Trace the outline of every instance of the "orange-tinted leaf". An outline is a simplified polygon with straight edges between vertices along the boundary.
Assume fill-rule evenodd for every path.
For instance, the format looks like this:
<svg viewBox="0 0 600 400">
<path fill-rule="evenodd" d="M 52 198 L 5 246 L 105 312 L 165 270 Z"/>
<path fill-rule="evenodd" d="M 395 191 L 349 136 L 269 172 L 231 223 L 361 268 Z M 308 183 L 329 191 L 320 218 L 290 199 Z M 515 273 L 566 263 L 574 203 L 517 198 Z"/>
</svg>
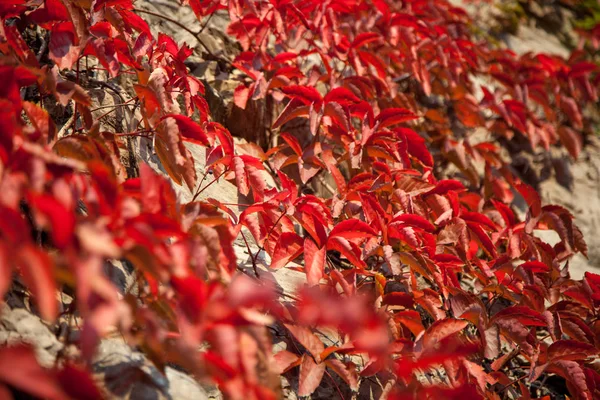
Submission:
<svg viewBox="0 0 600 400">
<path fill-rule="evenodd" d="M 280 236 L 275 247 L 270 268 L 275 269 L 279 269 L 283 267 L 302 253 L 303 247 L 303 242 L 301 237 L 292 232 L 283 232 Z"/>
<path fill-rule="evenodd" d="M 56 280 L 53 273 L 53 264 L 48 254 L 33 245 L 27 244 L 20 247 L 18 252 L 16 252 L 17 264 L 27 286 L 33 295 L 42 317 L 49 321 L 53 321 L 56 317 L 58 313 L 58 309 Z"/>
<path fill-rule="evenodd" d="M 341 361 L 335 358 L 331 358 L 324 361 L 327 367 L 328 367 L 338 374 L 349 386 L 352 391 L 358 391 L 358 376 L 355 365 L 353 363 L 345 364 Z"/>
<path fill-rule="evenodd" d="M 323 276 L 326 257 L 326 248 L 324 247 L 319 248 L 317 244 L 309 237 L 306 237 L 304 241 L 304 250 L 305 270 L 307 277 L 307 281 L 310 286 L 317 285 Z"/>
<path fill-rule="evenodd" d="M 583 147 L 583 140 L 581 134 L 580 134 L 571 128 L 567 126 L 561 125 L 557 130 L 562 144 L 563 144 L 573 158 L 577 160 L 580 153 Z"/>
<path fill-rule="evenodd" d="M 439 344 L 442 341 L 448 337 L 464 330 L 469 323 L 465 320 L 460 320 L 452 318 L 448 318 L 434 322 L 423 335 L 423 345 L 425 349 L 430 351 L 435 349 Z"/>
<path fill-rule="evenodd" d="M 235 175 L 237 187 L 241 194 L 248 195 L 250 191 L 250 185 L 249 187 L 247 172 L 245 168 L 245 164 L 242 158 L 238 156 L 233 156 L 232 164 Z"/>
<path fill-rule="evenodd" d="M 298 393 L 298 397 L 310 396 L 314 392 L 321 382 L 326 367 L 324 363 L 316 364 L 312 357 L 304 355 L 302 363 L 300 366 L 300 371 Z"/>
<path fill-rule="evenodd" d="M 288 324 L 284 324 L 286 328 L 290 331 L 296 340 L 313 355 L 317 361 L 320 361 L 320 355 L 324 350 L 324 346 L 320 339 L 307 328 L 305 327 Z"/>
<path fill-rule="evenodd" d="M 286 372 L 292 368 L 300 364 L 302 360 L 299 356 L 288 351 L 283 350 L 273 355 L 275 363 L 275 372 L 280 375 Z"/>
<path fill-rule="evenodd" d="M 56 127 L 53 120 L 49 115 L 47 111 L 35 104 L 30 102 L 23 102 L 23 108 L 32 124 L 45 140 L 46 142 L 50 141 L 54 139 L 56 134 Z"/>
<path fill-rule="evenodd" d="M 350 219 L 342 221 L 336 224 L 330 233 L 329 238 L 340 237 L 347 239 L 368 238 L 376 235 L 377 234 L 371 226 L 360 220 L 356 219 Z"/>
</svg>

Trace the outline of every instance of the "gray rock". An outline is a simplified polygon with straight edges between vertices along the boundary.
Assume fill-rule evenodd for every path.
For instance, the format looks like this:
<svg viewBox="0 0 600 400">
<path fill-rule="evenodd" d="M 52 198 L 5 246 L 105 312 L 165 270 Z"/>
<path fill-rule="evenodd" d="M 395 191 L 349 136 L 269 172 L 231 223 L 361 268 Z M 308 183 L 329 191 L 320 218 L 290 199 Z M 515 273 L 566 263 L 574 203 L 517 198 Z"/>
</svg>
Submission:
<svg viewBox="0 0 600 400">
<path fill-rule="evenodd" d="M 102 341 L 98 349 L 96 358 L 93 365 L 94 374 L 98 377 L 114 399 L 141 399 L 160 400 L 164 399 L 183 400 L 189 399 L 199 400 L 216 398 L 214 392 L 210 396 L 208 391 L 188 375 L 167 367 L 165 376 L 141 353 L 134 350 L 121 339 L 107 339 Z"/>
<path fill-rule="evenodd" d="M 58 353 L 63 349 L 63 345 L 43 321 L 37 316 L 22 308 L 11 308 L 5 304 L 0 307 L 0 346 L 10 345 L 14 345 L 18 343 L 27 343 L 34 347 L 38 361 L 43 367 L 52 367 Z"/>
</svg>

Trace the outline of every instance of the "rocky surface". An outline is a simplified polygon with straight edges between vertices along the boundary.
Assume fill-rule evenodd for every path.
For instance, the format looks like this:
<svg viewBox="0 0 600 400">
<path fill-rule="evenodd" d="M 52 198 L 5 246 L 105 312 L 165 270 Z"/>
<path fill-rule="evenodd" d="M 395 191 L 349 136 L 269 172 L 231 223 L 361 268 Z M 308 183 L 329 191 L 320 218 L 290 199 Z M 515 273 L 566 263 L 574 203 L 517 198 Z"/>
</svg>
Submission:
<svg viewBox="0 0 600 400">
<path fill-rule="evenodd" d="M 600 135 L 586 138 L 587 143 L 577 161 L 570 158 L 565 150 L 554 148 L 542 157 L 523 155 L 521 160 L 525 162 L 526 168 L 535 172 L 535 180 L 527 182 L 538 187 L 545 204 L 557 204 L 565 207 L 574 215 L 588 245 L 588 258 L 578 253 L 569 262 L 570 275 L 576 279 L 581 279 L 586 271 L 600 273 L 600 236 L 596 234 L 600 225 Z M 571 51 L 569 47 L 575 42 L 571 20 L 573 16 L 568 9 L 560 8 L 551 2 L 542 6 L 532 1 L 528 10 L 528 18 L 520 20 L 512 32 L 493 33 L 498 37 L 500 43 L 518 54 L 535 53 L 546 53 L 567 58 Z M 486 34 L 492 33 L 494 25 L 503 24 L 501 7 L 504 2 L 496 1 L 491 4 L 467 4 L 467 9 L 474 18 L 481 31 Z M 553 245 L 559 241 L 558 234 L 550 231 L 536 231 L 536 235 L 546 240 Z M 463 0 L 451 0 L 454 4 L 464 6 Z M 490 85 L 487 81 L 477 78 L 475 81 L 481 84 Z"/>
<path fill-rule="evenodd" d="M 170 367 L 166 367 L 165 374 L 161 373 L 142 353 L 132 350 L 130 346 L 120 339 L 105 339 L 100 343 L 93 366 L 94 373 L 103 383 L 111 398 L 126 399 L 138 399 L 161 400 L 173 399 L 190 400 L 204 400 L 221 398 L 219 392 L 214 389 L 205 389 L 191 377 Z"/>
<path fill-rule="evenodd" d="M 223 59 L 230 60 L 238 50 L 225 36 L 225 17 L 214 16 L 206 26 L 201 25 L 190 10 L 173 2 L 144 0 L 137 3 L 139 7 L 160 15 L 166 15 L 189 28 L 190 32 L 163 18 L 149 14 L 145 16 L 153 28 L 172 35 L 179 43 L 185 42 L 198 48 L 190 63 L 192 70 L 207 83 L 212 114 L 220 121 L 231 120 L 231 95 L 239 81 L 227 73 Z M 220 396 L 217 390 L 204 387 L 183 372 L 167 367 L 164 375 L 142 354 L 120 339 L 110 338 L 101 342 L 93 365 L 95 376 L 112 398 L 175 399 L 212 399 Z M 577 255 L 570 263 L 572 276 L 579 279 L 585 271 L 600 271 L 600 236 L 595 234 L 600 226 L 600 140 L 592 138 L 575 164 L 560 152 L 552 156 L 553 162 L 565 164 L 569 176 L 564 180 L 553 177 L 540 182 L 539 186 L 545 202 L 564 205 L 575 215 L 589 247 L 589 259 Z M 60 352 L 66 349 L 56 333 L 22 304 L 15 302 L 4 305 L 0 311 L 0 345 L 24 341 L 33 344 L 40 363 L 48 367 L 52 366 Z M 234 246 L 240 266 L 250 274 L 257 268 L 260 278 L 273 281 L 283 301 L 305 282 L 305 275 L 294 268 L 284 268 L 277 271 L 270 270 L 268 256 L 251 242 L 249 250 L 241 240 Z M 552 53 L 565 56 L 569 51 L 556 36 L 531 23 L 520 27 L 517 35 L 505 35 L 503 42 L 517 53 L 532 51 Z M 223 178 L 202 191 L 200 199 L 213 198 L 224 203 L 243 204 L 249 200 L 239 196 L 236 187 Z M 134 289 L 131 269 L 126 263 L 115 261 L 106 265 L 106 272 L 122 293 Z M 155 155 L 141 141 L 135 149 L 136 158 L 146 162 L 155 170 L 166 175 Z M 99 89 L 92 94 L 96 107 L 114 104 L 120 101 L 116 95 L 106 95 L 107 91 Z M 195 159 L 198 177 L 205 174 L 205 156 L 203 147 L 188 145 Z M 331 398 L 336 396 L 334 382 L 326 382 L 313 398 Z M 294 389 L 297 384 L 291 375 L 282 381 L 286 398 L 295 398 Z M 173 185 L 182 203 L 191 200 L 193 194 L 187 187 Z M 255 130 L 256 126 L 247 123 L 249 115 L 238 110 L 234 123 L 242 126 L 247 125 Z M 117 130 L 122 116 L 107 119 L 102 129 Z M 360 393 L 360 398 L 379 398 L 374 392 L 381 391 L 380 386 L 360 387 L 373 393 Z M 231 131 L 252 141 L 251 135 L 234 125 L 229 125 Z M 546 232 L 536 233 L 552 242 L 553 238 Z M 275 343 L 276 348 L 285 348 L 285 343 Z M 261 125 L 265 120 L 260 116 L 255 124 Z M 238 215 L 243 208 L 231 206 Z M 201 185 L 214 179 L 210 175 Z"/>
</svg>

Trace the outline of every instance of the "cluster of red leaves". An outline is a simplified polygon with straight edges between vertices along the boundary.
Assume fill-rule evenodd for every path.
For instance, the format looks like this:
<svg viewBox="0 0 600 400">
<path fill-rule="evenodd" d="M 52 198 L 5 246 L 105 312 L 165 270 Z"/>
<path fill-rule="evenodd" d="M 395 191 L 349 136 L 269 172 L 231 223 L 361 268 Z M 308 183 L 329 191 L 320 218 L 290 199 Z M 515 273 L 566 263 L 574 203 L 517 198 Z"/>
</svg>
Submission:
<svg viewBox="0 0 600 400">
<path fill-rule="evenodd" d="M 245 50 L 232 63 L 248 77 L 234 92 L 237 107 L 270 96 L 283 109 L 271 128 L 279 130 L 280 144 L 266 152 L 251 145 L 241 149 L 223 126 L 210 120 L 202 83 L 189 74 L 184 62 L 193 51 L 162 34 L 155 38 L 146 24 L 133 10 L 132 0 L 11 0 L 0 3 L 0 161 L 0 294 L 9 290 L 14 272 L 26 283 L 42 317 L 52 322 L 59 314 L 56 292 L 63 286 L 74 289 L 74 309 L 83 321 L 78 357 L 50 372 L 36 368 L 31 352 L 21 348 L 0 349 L 0 384 L 46 398 L 100 397 L 81 366 L 92 359 L 97 342 L 114 326 L 162 368 L 168 362 L 178 363 L 199 377 L 210 377 L 229 398 L 277 398 L 278 375 L 299 367 L 298 396 L 308 396 L 315 391 L 329 368 L 355 392 L 374 375 L 391 398 L 502 398 L 508 392 L 531 399 L 529 384 L 547 373 L 562 377 L 574 398 L 591 399 L 600 395 L 600 373 L 591 358 L 598 356 L 600 276 L 588 273 L 583 281 L 571 280 L 564 262 L 576 252 L 587 253 L 585 243 L 569 212 L 560 206 L 542 205 L 538 194 L 512 174 L 494 141 L 473 143 L 469 134 L 479 128 L 509 139 L 518 134 L 528 139 L 533 149 L 562 143 L 576 159 L 587 125 L 581 107 L 597 100 L 598 68 L 577 52 L 569 61 L 546 55 L 517 56 L 506 50 L 494 50 L 471 37 L 468 14 L 444 1 L 327 0 L 279 1 L 187 1 L 199 20 L 226 9 L 231 20 L 228 31 Z M 201 191 L 187 142 L 206 147 L 207 171 L 235 183 L 240 193 L 255 200 L 239 216 L 215 200 L 179 204 L 169 181 L 142 164 L 139 178 L 126 179 L 119 155 L 123 136 L 142 133 L 152 138 L 153 148 L 172 181 Z M 126 72 L 138 78 L 130 93 L 141 106 L 141 127 L 134 132 L 102 133 L 90 110 L 91 101 L 84 87 L 64 77 L 63 69 L 81 69 L 86 57 L 96 58 L 111 78 Z M 271 286 L 238 273 L 233 242 L 244 226 L 269 257 L 272 270 L 286 268 L 303 254 L 303 263 L 294 267 L 306 273 L 307 285 L 291 303 L 280 304 Z M 51 115 L 39 104 L 21 99 L 29 86 L 65 105 L 74 103 L 76 133 L 60 138 Z M 125 258 L 135 265 L 141 293 L 121 298 L 102 269 L 105 259 Z M 22 34 L 32 24 L 49 32 L 49 65 L 42 65 Z M 299 347 L 272 354 L 267 325 L 280 322 Z M 331 175 L 337 190 L 330 199 L 301 193 L 299 187 L 321 175 Z M 459 179 L 437 179 L 433 168 L 440 161 L 452 162 L 461 172 Z M 304 136 L 286 133 L 286 124 L 296 118 L 308 119 Z M 532 234 L 537 229 L 556 231 L 561 240 L 552 247 Z M 518 195 L 530 206 L 525 221 L 520 221 L 511 202 Z M 9 372 L 21 365 L 40 379 L 26 380 Z M 476 76 L 489 80 L 493 90 L 473 83 Z M 268 188 L 264 177 L 272 171 L 277 187 Z M 327 344 L 322 328 L 335 335 L 335 344 Z M 50 234 L 43 246 L 32 231 Z"/>
</svg>

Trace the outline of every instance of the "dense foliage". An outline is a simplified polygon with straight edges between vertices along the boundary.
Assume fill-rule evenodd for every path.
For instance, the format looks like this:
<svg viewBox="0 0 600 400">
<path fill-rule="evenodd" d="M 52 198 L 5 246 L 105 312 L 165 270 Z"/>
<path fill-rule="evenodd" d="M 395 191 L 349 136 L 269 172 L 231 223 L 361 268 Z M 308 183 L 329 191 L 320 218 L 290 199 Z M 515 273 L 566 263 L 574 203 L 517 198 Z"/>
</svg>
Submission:
<svg viewBox="0 0 600 400">
<path fill-rule="evenodd" d="M 0 294 L 8 292 L 16 279 L 24 282 L 35 301 L 37 311 L 48 323 L 70 314 L 78 320 L 80 354 L 57 361 L 55 370 L 40 369 L 29 346 L 0 348 L 0 394 L 16 389 L 48 399 L 102 397 L 86 371 L 99 341 L 114 327 L 161 367 L 175 363 L 200 379 L 211 378 L 227 398 L 278 398 L 280 374 L 298 377 L 297 396 L 310 396 L 324 379 L 346 382 L 340 396 L 376 382 L 388 398 L 531 398 L 553 393 L 543 386 L 550 375 L 562 378 L 572 398 L 589 399 L 600 397 L 600 373 L 598 369 L 600 276 L 588 272 L 582 281 L 570 280 L 566 261 L 577 252 L 586 254 L 586 244 L 570 213 L 560 206 L 543 205 L 537 192 L 519 179 L 510 167 L 504 147 L 515 143 L 533 152 L 563 145 L 576 160 L 591 129 L 584 110 L 598 102 L 598 68 L 581 49 L 567 60 L 544 54 L 517 55 L 473 36 L 468 13 L 446 1 L 340 0 L 188 0 L 186 4 L 202 22 L 216 12 L 229 15 L 228 33 L 242 49 L 234 60 L 204 52 L 227 69 L 244 73 L 233 100 L 242 109 L 254 101 L 277 112 L 270 128 L 276 144 L 264 150 L 253 144 L 237 146 L 228 130 L 211 118 L 202 83 L 185 66 L 193 50 L 163 34 L 155 36 L 131 0 L 5 0 L 0 3 Z M 259 275 L 240 272 L 232 242 L 249 231 L 274 270 L 291 267 L 306 273 L 306 285 L 295 294 L 283 296 Z M 125 132 L 102 132 L 87 90 L 94 84 L 108 91 L 120 86 L 128 95 L 122 103 L 132 107 Z M 207 176 L 230 181 L 251 201 L 239 215 L 214 199 L 197 200 L 208 183 Z M 135 266 L 139 292 L 119 296 L 102 266 L 107 259 L 127 259 Z M 147 138 L 170 180 L 141 163 L 138 177 L 123 165 L 122 155 Z M 269 328 L 283 328 L 296 345 L 273 354 Z M 206 175 L 197 177 L 188 144 L 206 147 Z M 306 193 L 306 184 L 329 177 L 335 187 L 330 197 Z M 179 204 L 169 180 L 197 194 L 189 204 Z M 553 247 L 534 235 L 535 230 L 554 230 L 561 240 Z M 75 300 L 67 309 L 59 308 L 58 291 L 68 292 Z M 522 220 L 513 202 L 524 198 L 528 211 Z M 307 120 L 301 128 L 287 129 L 297 119 Z M 53 112 L 60 103 L 70 118 Z"/>
</svg>

